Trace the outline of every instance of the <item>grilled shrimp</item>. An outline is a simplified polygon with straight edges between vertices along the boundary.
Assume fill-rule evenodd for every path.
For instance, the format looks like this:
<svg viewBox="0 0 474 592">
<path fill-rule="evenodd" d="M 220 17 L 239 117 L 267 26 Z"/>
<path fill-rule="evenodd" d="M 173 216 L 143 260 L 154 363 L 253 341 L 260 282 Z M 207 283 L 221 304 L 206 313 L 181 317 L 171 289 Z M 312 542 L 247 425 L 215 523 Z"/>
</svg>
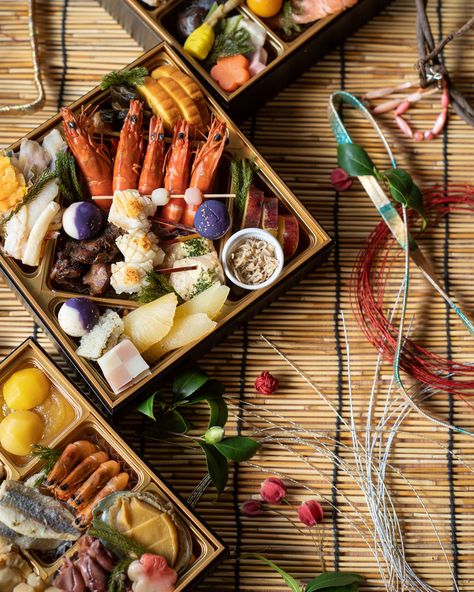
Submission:
<svg viewBox="0 0 474 592">
<path fill-rule="evenodd" d="M 153 190 L 161 187 L 163 182 L 164 172 L 165 141 L 164 126 L 163 121 L 160 117 L 153 116 L 150 121 L 149 134 L 149 140 L 139 181 L 138 189 L 141 195 L 147 195 L 151 194 Z"/>
<path fill-rule="evenodd" d="M 92 454 L 86 458 L 68 474 L 66 478 L 55 489 L 54 493 L 57 498 L 63 500 L 67 500 L 72 494 L 101 464 L 106 462 L 109 458 L 109 455 L 103 451 L 99 451 Z"/>
<path fill-rule="evenodd" d="M 130 107 L 121 130 L 119 143 L 115 159 L 113 174 L 113 191 L 131 189 L 137 189 L 139 180 L 143 148 L 142 123 L 143 122 L 142 103 L 138 100 L 131 100 Z"/>
</svg>

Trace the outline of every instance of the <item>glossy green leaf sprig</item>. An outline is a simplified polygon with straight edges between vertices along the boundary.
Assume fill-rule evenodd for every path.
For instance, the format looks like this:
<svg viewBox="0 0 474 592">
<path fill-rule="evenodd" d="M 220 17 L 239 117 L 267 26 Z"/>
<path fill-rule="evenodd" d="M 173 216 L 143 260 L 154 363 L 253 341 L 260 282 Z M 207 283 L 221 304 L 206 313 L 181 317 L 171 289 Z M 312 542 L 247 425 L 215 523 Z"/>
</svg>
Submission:
<svg viewBox="0 0 474 592">
<path fill-rule="evenodd" d="M 289 589 L 293 592 L 358 592 L 360 584 L 363 580 L 362 576 L 354 573 L 342 572 L 324 572 L 314 578 L 305 585 L 301 584 L 294 578 L 273 562 L 262 555 L 256 554 L 249 554 L 247 556 L 261 561 L 276 571 L 282 577 Z"/>
<path fill-rule="evenodd" d="M 420 215 L 422 222 L 422 230 L 426 228 L 427 222 L 423 202 L 423 197 L 419 188 L 415 183 L 409 173 L 403 169 L 399 168 L 392 168 L 380 173 L 364 148 L 359 145 L 351 143 L 347 143 L 338 145 L 338 164 L 350 177 L 373 176 L 380 182 L 386 185 L 393 199 L 405 207 L 415 210 Z"/>
<path fill-rule="evenodd" d="M 223 492 L 228 480 L 228 461 L 240 462 L 248 460 L 255 455 L 260 446 L 259 442 L 248 437 L 242 436 L 236 436 L 226 437 L 224 428 L 228 419 L 228 408 L 223 396 L 225 391 L 224 386 L 220 381 L 211 378 L 199 368 L 195 368 L 182 373 L 175 380 L 172 387 L 172 401 L 168 402 L 161 392 L 156 392 L 136 408 L 155 423 L 161 433 L 176 434 L 182 435 L 194 441 L 204 452 L 209 475 L 219 494 Z M 210 412 L 207 431 L 200 437 L 186 435 L 192 426 L 183 414 L 183 408 L 202 402 L 207 402 Z"/>
</svg>

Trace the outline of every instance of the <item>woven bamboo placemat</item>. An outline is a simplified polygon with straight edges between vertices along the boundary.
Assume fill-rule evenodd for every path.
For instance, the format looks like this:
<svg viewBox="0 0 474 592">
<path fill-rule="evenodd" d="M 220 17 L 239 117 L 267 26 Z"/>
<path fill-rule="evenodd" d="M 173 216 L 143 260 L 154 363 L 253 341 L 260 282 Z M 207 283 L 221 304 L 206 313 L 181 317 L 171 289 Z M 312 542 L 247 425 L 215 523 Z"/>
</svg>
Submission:
<svg viewBox="0 0 474 592">
<path fill-rule="evenodd" d="M 357 94 L 413 77 L 416 57 L 414 1 L 395 0 L 391 6 L 243 125 L 244 129 L 270 162 L 337 242 L 331 260 L 207 355 L 200 363 L 214 376 L 226 382 L 230 402 L 246 401 L 240 412 L 236 406 L 228 429 L 247 433 L 271 420 L 283 427 L 291 422 L 338 436 L 341 428 L 331 411 L 299 376 L 260 339 L 261 332 L 274 341 L 310 376 L 335 406 L 348 413 L 347 361 L 339 312 L 344 310 L 352 352 L 352 374 L 356 414 L 363 419 L 377 355 L 363 337 L 351 312 L 349 283 L 352 266 L 366 236 L 378 221 L 378 216 L 359 186 L 339 196 L 331 187 L 328 176 L 335 165 L 335 144 L 326 120 L 327 96 L 341 87 Z M 281 515 L 266 515 L 254 520 L 239 516 L 238 504 L 256 493 L 264 475 L 286 474 L 297 482 L 290 487 L 292 501 L 306 499 L 311 487 L 352 517 L 357 509 L 366 517 L 365 503 L 353 480 L 332 464 L 300 446 L 301 458 L 277 441 L 266 445 L 253 464 L 233 467 L 229 487 L 218 504 L 210 492 L 199 502 L 198 511 L 231 546 L 231 556 L 201 585 L 201 590 L 277 591 L 285 588 L 276 575 L 242 557 L 245 552 L 262 552 L 295 575 L 306 579 L 320 570 L 315 544 Z M 142 51 L 94 0 L 37 0 L 40 54 L 47 99 L 42 109 L 30 115 L 0 115 L 0 146 L 9 144 L 93 86 L 105 72 L 128 63 Z M 473 590 L 474 564 L 474 476 L 469 466 L 474 460 L 474 442 L 468 438 L 447 433 L 414 413 L 409 416 L 399 434 L 391 461 L 416 488 L 437 527 L 460 590 Z M 388 116 L 384 127 L 402 166 L 409 168 L 421 186 L 472 181 L 474 132 L 453 115 L 447 133 L 435 142 L 418 145 L 402 138 Z M 393 490 L 404 532 L 407 557 L 419 574 L 439 590 L 456 590 L 450 571 L 427 519 L 406 480 L 392 472 L 387 481 Z M 0 0 L 0 104 L 34 96 L 27 32 L 26 1 Z M 414 272 L 410 298 L 410 317 L 415 316 L 414 337 L 435 352 L 468 362 L 472 360 L 472 341 L 457 321 L 448 315 L 443 303 Z M 474 308 L 472 219 L 457 215 L 426 234 L 424 241 L 437 268 L 470 309 Z M 144 421 L 133 413 L 119 426 L 122 433 L 187 497 L 205 473 L 202 457 L 196 450 L 137 438 Z M 359 534 L 341 514 L 332 514 L 327 503 L 324 550 L 327 566 L 360 572 L 367 578 L 366 590 L 383 589 L 375 559 Z M 50 352 L 55 348 L 36 328 L 26 310 L 4 284 L 0 282 L 0 353 L 2 357 L 29 335 L 36 334 Z M 452 31 L 466 21 L 472 10 L 463 0 L 430 0 L 428 12 L 439 33 Z M 454 76 L 472 97 L 474 39 L 471 34 L 445 52 Z M 439 395 L 430 404 L 428 409 L 473 430 L 474 414 L 463 402 Z M 280 390 L 271 397 L 254 394 L 253 381 L 262 369 L 270 370 L 280 378 Z M 438 100 L 417 106 L 414 117 L 419 128 L 430 129 Z M 380 160 L 380 147 L 367 125 L 360 123 L 354 136 Z M 347 434 L 341 434 L 341 444 L 336 450 L 344 460 L 350 460 Z M 388 385 L 390 366 L 382 366 L 382 387 Z M 192 419 L 204 426 L 205 410 Z M 249 405 L 260 405 L 257 418 Z M 293 515 L 288 507 L 282 514 Z"/>
</svg>

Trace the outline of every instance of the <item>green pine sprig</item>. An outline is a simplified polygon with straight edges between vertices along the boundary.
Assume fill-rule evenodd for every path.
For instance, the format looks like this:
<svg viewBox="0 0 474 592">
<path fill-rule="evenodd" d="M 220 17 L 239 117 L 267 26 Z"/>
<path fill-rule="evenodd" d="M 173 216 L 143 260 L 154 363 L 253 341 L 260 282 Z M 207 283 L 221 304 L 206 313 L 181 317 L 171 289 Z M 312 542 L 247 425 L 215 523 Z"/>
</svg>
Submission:
<svg viewBox="0 0 474 592">
<path fill-rule="evenodd" d="M 145 553 L 146 553 L 146 549 L 132 539 L 98 518 L 94 518 L 91 525 L 88 530 L 88 534 L 93 537 L 99 539 L 106 545 L 129 557 L 139 557 Z"/>
<path fill-rule="evenodd" d="M 239 227 L 242 220 L 249 189 L 252 184 L 257 167 L 254 160 L 244 159 L 242 160 L 233 160 L 231 163 L 231 189 L 235 196 L 234 205 L 235 211 L 234 222 L 236 227 Z"/>
<path fill-rule="evenodd" d="M 143 286 L 135 297 L 135 298 L 139 303 L 144 304 L 151 302 L 165 295 L 174 291 L 167 276 L 165 274 L 161 274 L 153 270 L 149 270 L 146 275 L 145 282 Z M 182 303 L 182 299 L 177 294 L 179 303 Z"/>
<path fill-rule="evenodd" d="M 60 151 L 57 156 L 55 162 L 55 170 L 58 184 L 61 194 L 67 201 L 71 202 L 81 201 L 83 198 L 83 192 L 77 176 L 75 161 L 74 156 L 68 151 Z"/>
<path fill-rule="evenodd" d="M 35 483 L 35 486 L 38 487 L 43 481 L 46 475 L 48 475 L 53 468 L 57 461 L 61 455 L 61 451 L 58 449 L 45 446 L 38 444 L 34 444 L 32 447 L 32 455 L 40 459 L 44 464 L 40 474 L 38 478 Z"/>
<path fill-rule="evenodd" d="M 110 72 L 103 77 L 100 86 L 103 91 L 113 86 L 124 86 L 133 87 L 143 85 L 145 81 L 145 77 L 148 76 L 148 70 L 144 67 L 137 67 L 130 69 L 125 69 L 120 71 L 116 70 Z"/>
<path fill-rule="evenodd" d="M 121 560 L 116 563 L 109 577 L 108 582 L 108 592 L 124 592 L 125 590 L 126 573 L 129 566 L 133 560 L 131 558 L 127 558 Z"/>
</svg>

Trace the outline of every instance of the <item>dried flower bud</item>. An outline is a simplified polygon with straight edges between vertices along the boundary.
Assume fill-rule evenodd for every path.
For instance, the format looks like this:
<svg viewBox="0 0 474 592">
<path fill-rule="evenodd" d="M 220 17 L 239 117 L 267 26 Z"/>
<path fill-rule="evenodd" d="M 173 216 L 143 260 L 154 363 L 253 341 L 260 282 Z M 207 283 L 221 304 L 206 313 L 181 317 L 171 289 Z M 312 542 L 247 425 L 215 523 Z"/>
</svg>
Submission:
<svg viewBox="0 0 474 592">
<path fill-rule="evenodd" d="M 263 371 L 257 378 L 255 382 L 255 390 L 260 393 L 267 395 L 271 394 L 277 390 L 279 383 L 277 379 L 268 371 Z"/>
<path fill-rule="evenodd" d="M 275 504 L 280 504 L 282 500 L 286 497 L 287 493 L 286 487 L 282 480 L 275 478 L 267 478 L 261 485 L 260 494 L 262 499 L 268 503 Z"/>
<path fill-rule="evenodd" d="M 335 168 L 331 174 L 331 182 L 333 186 L 338 192 L 342 192 L 348 189 L 352 186 L 353 182 L 352 178 L 344 169 L 340 168 Z"/>
<path fill-rule="evenodd" d="M 321 523 L 324 518 L 324 511 L 322 505 L 318 501 L 314 500 L 309 500 L 302 503 L 298 509 L 298 516 L 300 521 L 307 526 L 311 527 Z"/>
<path fill-rule="evenodd" d="M 215 426 L 210 428 L 205 432 L 204 437 L 204 441 L 208 444 L 213 445 L 221 442 L 224 436 L 224 428 L 219 426 Z"/>
<path fill-rule="evenodd" d="M 240 507 L 241 512 L 244 516 L 251 517 L 256 517 L 260 516 L 263 512 L 263 506 L 260 500 L 253 499 L 249 499 L 243 503 Z"/>
</svg>

